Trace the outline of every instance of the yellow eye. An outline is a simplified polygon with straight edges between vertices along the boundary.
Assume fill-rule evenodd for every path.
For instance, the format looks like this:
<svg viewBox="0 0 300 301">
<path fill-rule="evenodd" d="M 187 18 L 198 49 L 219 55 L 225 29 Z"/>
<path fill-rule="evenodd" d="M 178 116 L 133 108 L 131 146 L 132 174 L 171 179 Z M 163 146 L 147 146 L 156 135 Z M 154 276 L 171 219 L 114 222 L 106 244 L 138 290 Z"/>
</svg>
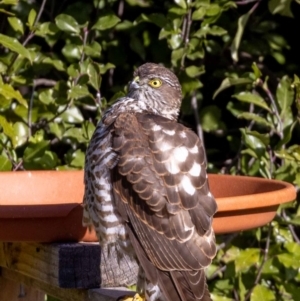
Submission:
<svg viewBox="0 0 300 301">
<path fill-rule="evenodd" d="M 148 83 L 151 87 L 155 88 L 159 88 L 162 84 L 162 81 L 159 79 L 153 79 L 148 82 Z"/>
</svg>

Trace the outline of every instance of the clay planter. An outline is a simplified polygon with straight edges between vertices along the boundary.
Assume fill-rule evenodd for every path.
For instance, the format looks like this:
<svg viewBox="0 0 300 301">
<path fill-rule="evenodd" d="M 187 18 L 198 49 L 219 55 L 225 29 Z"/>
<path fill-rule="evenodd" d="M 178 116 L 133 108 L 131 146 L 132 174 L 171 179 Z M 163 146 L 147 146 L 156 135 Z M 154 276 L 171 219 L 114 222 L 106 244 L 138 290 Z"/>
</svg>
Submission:
<svg viewBox="0 0 300 301">
<path fill-rule="evenodd" d="M 0 172 L 0 241 L 28 241 L 43 242 L 66 241 L 96 241 L 97 239 L 94 232 L 82 227 L 81 222 L 82 217 L 83 179 L 83 171 L 30 171 L 26 172 Z M 209 179 L 210 187 L 217 200 L 219 209 L 214 218 L 213 225 L 216 234 L 226 233 L 249 229 L 264 225 L 273 219 L 279 204 L 291 201 L 296 198 L 296 193 L 294 188 L 291 184 L 284 182 L 251 177 L 247 177 L 210 174 Z"/>
</svg>

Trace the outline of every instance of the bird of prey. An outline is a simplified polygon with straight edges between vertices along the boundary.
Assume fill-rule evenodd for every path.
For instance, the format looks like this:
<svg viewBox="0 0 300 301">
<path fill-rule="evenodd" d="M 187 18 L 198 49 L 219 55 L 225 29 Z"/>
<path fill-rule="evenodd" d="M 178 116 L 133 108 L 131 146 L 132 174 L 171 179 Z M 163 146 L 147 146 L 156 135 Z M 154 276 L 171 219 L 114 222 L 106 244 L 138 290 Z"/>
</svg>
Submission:
<svg viewBox="0 0 300 301">
<path fill-rule="evenodd" d="M 145 63 L 134 72 L 134 79 L 129 85 L 127 96 L 120 98 L 105 113 L 94 133 L 86 153 L 84 208 L 83 222 L 85 226 L 92 224 L 96 230 L 101 246 L 114 246 L 118 251 L 118 257 L 129 253 L 138 260 L 140 268 L 139 275 L 145 279 L 138 287 L 138 293 L 148 301 L 180 301 L 211 300 L 206 282 L 204 270 L 211 262 L 216 253 L 215 239 L 212 227 L 212 218 L 218 208 L 209 188 L 206 167 L 206 159 L 203 143 L 193 131 L 177 122 L 182 98 L 181 86 L 175 74 L 163 66 L 152 63 Z"/>
</svg>

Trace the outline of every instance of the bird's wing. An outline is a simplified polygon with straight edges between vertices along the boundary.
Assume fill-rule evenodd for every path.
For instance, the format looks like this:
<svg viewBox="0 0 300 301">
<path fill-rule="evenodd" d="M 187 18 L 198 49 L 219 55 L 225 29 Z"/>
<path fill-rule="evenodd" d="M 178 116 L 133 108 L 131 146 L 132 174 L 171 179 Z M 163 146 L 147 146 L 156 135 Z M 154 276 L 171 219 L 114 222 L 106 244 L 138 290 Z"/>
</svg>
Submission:
<svg viewBox="0 0 300 301">
<path fill-rule="evenodd" d="M 112 147 L 119 157 L 117 165 L 112 171 L 113 186 L 116 204 L 121 215 L 127 223 L 132 242 L 138 257 L 150 281 L 158 281 L 165 295 L 170 294 L 171 286 L 177 295 L 170 295 L 168 300 L 210 300 L 206 287 L 203 268 L 209 265 L 216 252 L 214 237 L 211 225 L 213 215 L 217 209 L 215 201 L 209 190 L 206 172 L 206 166 L 204 150 L 199 138 L 190 130 L 182 125 L 159 116 L 140 114 L 123 113 L 115 120 L 112 136 Z"/>
</svg>

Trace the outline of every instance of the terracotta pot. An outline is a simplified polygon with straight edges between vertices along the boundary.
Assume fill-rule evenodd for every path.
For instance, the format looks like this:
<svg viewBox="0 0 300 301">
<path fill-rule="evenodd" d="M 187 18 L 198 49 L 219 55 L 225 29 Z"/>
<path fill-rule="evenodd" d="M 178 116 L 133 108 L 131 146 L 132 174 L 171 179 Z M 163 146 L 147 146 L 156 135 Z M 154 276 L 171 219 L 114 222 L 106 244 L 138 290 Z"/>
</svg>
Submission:
<svg viewBox="0 0 300 301">
<path fill-rule="evenodd" d="M 83 171 L 28 171 L 24 172 L 0 172 L 0 241 L 28 241 L 43 242 L 66 241 L 96 241 L 97 239 L 94 232 L 81 226 L 83 189 Z M 217 200 L 219 211 L 214 217 L 213 226 L 216 234 L 226 233 L 254 228 L 264 225 L 273 219 L 279 204 L 291 201 L 296 198 L 296 190 L 291 184 L 284 182 L 251 177 L 210 174 L 209 179 L 210 187 Z"/>
</svg>

